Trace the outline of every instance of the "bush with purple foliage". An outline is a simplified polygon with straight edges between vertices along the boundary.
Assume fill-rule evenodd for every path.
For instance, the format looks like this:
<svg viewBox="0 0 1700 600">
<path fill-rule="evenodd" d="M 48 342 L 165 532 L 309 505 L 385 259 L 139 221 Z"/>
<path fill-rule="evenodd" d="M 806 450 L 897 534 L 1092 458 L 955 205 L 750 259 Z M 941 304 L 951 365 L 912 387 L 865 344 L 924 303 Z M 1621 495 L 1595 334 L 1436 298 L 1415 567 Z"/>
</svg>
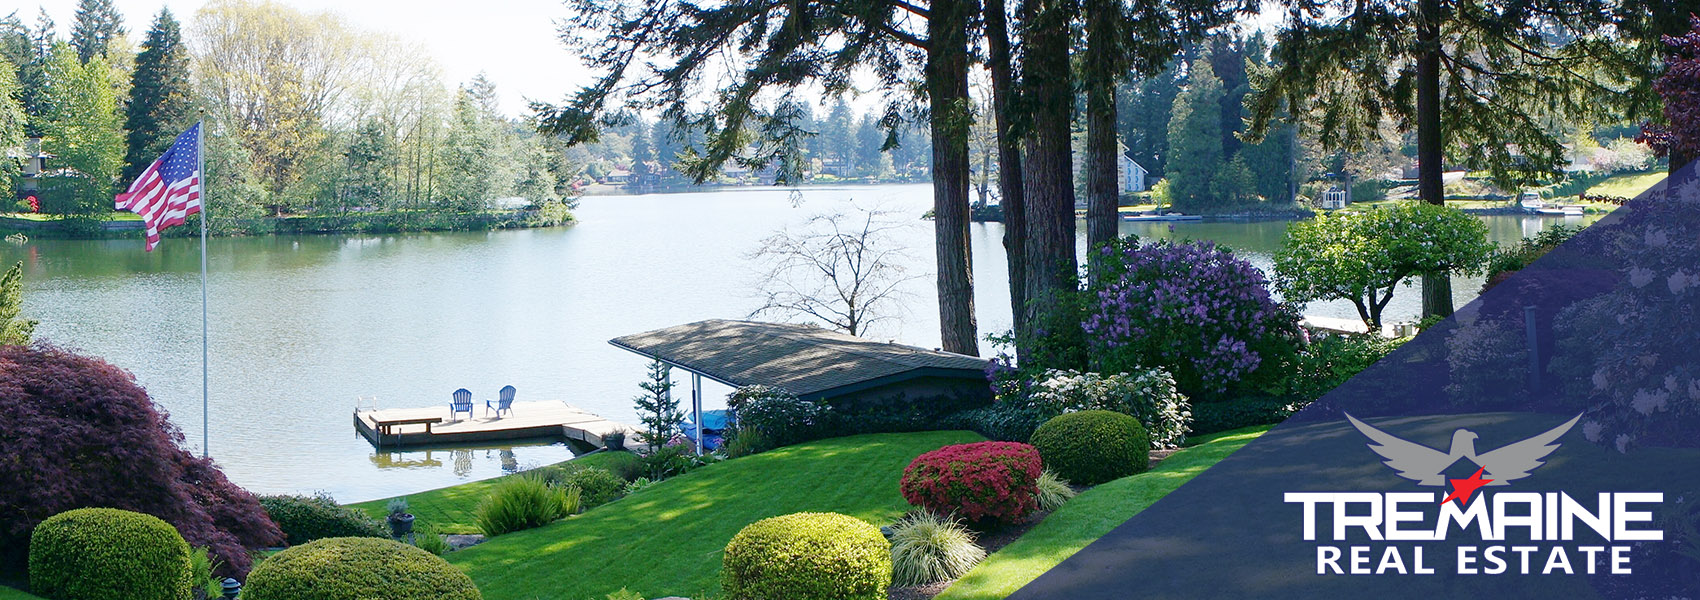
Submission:
<svg viewBox="0 0 1700 600">
<path fill-rule="evenodd" d="M 0 346 L 0 455 L 7 458 L 0 462 L 0 569 L 18 568 L 26 557 L 32 528 L 48 517 L 69 510 L 88 507 L 115 508 L 150 514 L 172 524 L 192 546 L 207 546 L 223 567 L 221 574 L 242 576 L 252 563 L 247 549 L 278 545 L 284 537 L 252 494 L 229 482 L 210 460 L 198 458 L 178 446 L 184 437 L 127 372 L 101 360 L 38 344 L 34 346 Z"/>
<path fill-rule="evenodd" d="M 1249 263 L 1208 241 L 1176 243 L 1163 240 L 1142 244 L 1131 238 L 1103 251 L 1109 253 L 1096 280 L 1096 301 L 1083 325 L 1090 340 L 1094 370 L 1102 372 L 1138 372 L 1151 367 L 1164 367 L 1175 376 L 1177 387 L 1196 400 L 1219 397 L 1253 373 L 1273 355 L 1293 352 L 1297 342 L 1297 314 L 1272 299 L 1264 275 Z"/>
</svg>

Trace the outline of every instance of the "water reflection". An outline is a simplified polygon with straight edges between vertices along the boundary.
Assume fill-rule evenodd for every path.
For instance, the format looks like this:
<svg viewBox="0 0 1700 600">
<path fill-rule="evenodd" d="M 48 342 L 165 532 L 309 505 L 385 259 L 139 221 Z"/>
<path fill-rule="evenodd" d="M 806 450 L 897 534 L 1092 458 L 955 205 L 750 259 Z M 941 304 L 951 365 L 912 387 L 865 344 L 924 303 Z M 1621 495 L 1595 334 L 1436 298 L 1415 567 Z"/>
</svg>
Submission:
<svg viewBox="0 0 1700 600">
<path fill-rule="evenodd" d="M 390 449 L 372 452 L 368 457 L 370 464 L 381 470 L 445 470 L 458 479 L 480 478 L 502 474 L 509 474 L 570 458 L 576 451 L 566 443 L 560 443 L 477 447 L 430 447 L 398 450 Z M 523 455 L 528 459 L 524 462 L 520 459 Z"/>
</svg>

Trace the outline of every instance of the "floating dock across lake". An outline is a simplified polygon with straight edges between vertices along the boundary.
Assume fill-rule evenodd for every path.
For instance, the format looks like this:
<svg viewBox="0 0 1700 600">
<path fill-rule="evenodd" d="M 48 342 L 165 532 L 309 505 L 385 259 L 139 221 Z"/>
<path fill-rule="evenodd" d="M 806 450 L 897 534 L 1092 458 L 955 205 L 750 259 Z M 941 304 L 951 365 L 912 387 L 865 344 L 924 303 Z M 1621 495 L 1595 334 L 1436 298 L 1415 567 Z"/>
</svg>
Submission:
<svg viewBox="0 0 1700 600">
<path fill-rule="evenodd" d="M 636 430 L 630 426 L 614 422 L 557 400 L 533 402 L 516 402 L 499 417 L 492 415 L 468 417 L 465 412 L 452 416 L 447 405 L 423 408 L 357 409 L 353 416 L 356 431 L 378 448 L 396 448 L 414 446 L 466 444 L 513 440 L 558 439 L 581 441 L 596 447 L 604 447 L 603 437 L 615 432 L 631 433 Z M 474 415 L 484 409 L 477 405 Z"/>
</svg>

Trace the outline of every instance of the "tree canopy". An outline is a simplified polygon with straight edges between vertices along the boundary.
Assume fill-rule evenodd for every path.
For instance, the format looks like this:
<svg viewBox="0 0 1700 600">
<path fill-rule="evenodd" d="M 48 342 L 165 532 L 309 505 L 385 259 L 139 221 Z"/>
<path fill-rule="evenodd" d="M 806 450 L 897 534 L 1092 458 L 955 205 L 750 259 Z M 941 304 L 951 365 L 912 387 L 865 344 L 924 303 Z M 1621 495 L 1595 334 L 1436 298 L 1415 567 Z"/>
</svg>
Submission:
<svg viewBox="0 0 1700 600">
<path fill-rule="evenodd" d="M 1275 258 L 1276 283 L 1285 300 L 1296 303 L 1338 299 L 1351 300 L 1365 325 L 1376 332 L 1382 324 L 1382 313 L 1399 285 L 1414 275 L 1478 274 L 1493 246 L 1486 241 L 1487 227 L 1480 220 L 1455 209 L 1415 202 L 1402 202 L 1391 207 L 1358 212 L 1337 212 L 1318 215 L 1314 220 L 1297 222 L 1288 229 L 1286 242 Z"/>
</svg>

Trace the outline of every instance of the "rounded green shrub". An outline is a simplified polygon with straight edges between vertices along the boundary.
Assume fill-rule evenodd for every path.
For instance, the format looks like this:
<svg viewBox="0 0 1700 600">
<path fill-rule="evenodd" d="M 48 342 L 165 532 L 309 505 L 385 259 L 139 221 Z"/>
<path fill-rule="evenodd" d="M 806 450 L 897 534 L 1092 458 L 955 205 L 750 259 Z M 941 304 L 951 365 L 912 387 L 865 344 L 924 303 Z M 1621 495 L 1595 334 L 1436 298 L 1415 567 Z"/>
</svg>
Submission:
<svg viewBox="0 0 1700 600">
<path fill-rule="evenodd" d="M 726 546 L 723 558 L 723 588 L 727 597 L 734 600 L 885 600 L 891 581 L 892 566 L 890 546 L 877 527 L 855 518 L 836 513 L 813 513 L 803 512 L 764 519 L 744 527 Z"/>
<path fill-rule="evenodd" d="M 28 559 L 29 582 L 32 593 L 53 600 L 186 600 L 191 597 L 192 575 L 190 547 L 176 529 L 161 519 L 145 514 L 109 508 L 87 508 L 63 512 L 41 522 L 32 533 Z"/>
<path fill-rule="evenodd" d="M 268 515 L 285 534 L 286 542 L 291 545 L 299 545 L 320 539 L 336 537 L 389 537 L 389 532 L 384 524 L 364 513 L 341 506 L 329 497 L 318 496 L 277 495 L 260 497 L 260 503 Z"/>
<path fill-rule="evenodd" d="M 388 600 L 481 600 L 481 594 L 467 575 L 441 558 L 418 548 L 391 540 L 359 537 L 323 539 L 284 550 L 259 563 L 251 572 L 242 592 L 242 600 L 361 600 L 377 598 Z"/>
<path fill-rule="evenodd" d="M 1110 411 L 1088 410 L 1059 415 L 1041 425 L 1032 437 L 1031 443 L 1037 448 L 1044 465 L 1069 481 L 1083 485 L 1095 485 L 1144 471 L 1148 468 L 1150 444 L 1146 430 L 1135 417 Z"/>
<path fill-rule="evenodd" d="M 581 493 L 580 500 L 582 509 L 586 510 L 616 500 L 624 495 L 626 482 L 609 470 L 597 467 L 587 467 L 568 474 L 563 481 L 564 485 L 580 488 Z"/>
</svg>

